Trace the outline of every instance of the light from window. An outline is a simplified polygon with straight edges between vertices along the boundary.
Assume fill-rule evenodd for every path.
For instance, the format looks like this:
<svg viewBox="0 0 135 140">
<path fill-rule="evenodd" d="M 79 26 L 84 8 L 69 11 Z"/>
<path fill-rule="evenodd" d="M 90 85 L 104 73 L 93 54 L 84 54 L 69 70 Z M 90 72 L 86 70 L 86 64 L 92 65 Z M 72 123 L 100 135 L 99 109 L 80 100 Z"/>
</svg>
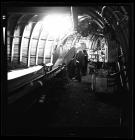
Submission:
<svg viewBox="0 0 135 140">
<path fill-rule="evenodd" d="M 67 33 L 71 31 L 72 31 L 73 27 L 72 20 L 70 16 L 66 15 L 62 14 L 64 15 L 50 14 L 52 15 L 47 15 L 44 19 L 44 21 L 43 19 L 44 25 L 45 27 L 48 32 L 49 33 L 53 36 L 56 37 L 60 35 L 61 34 L 65 34 L 65 32 Z"/>
</svg>

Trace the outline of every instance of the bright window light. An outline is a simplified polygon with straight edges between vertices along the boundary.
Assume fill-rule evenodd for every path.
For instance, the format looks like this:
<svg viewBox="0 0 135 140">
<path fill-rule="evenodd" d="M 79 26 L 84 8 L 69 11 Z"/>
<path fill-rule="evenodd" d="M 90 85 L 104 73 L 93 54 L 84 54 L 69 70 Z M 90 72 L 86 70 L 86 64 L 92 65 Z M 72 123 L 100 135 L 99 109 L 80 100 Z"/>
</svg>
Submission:
<svg viewBox="0 0 135 140">
<path fill-rule="evenodd" d="M 55 37 L 59 36 L 59 35 L 67 33 L 73 30 L 73 25 L 72 21 L 71 16 L 63 14 L 59 15 L 61 14 L 50 14 L 52 15 L 48 15 L 44 18 L 43 23 L 46 30 L 49 34 Z"/>
</svg>

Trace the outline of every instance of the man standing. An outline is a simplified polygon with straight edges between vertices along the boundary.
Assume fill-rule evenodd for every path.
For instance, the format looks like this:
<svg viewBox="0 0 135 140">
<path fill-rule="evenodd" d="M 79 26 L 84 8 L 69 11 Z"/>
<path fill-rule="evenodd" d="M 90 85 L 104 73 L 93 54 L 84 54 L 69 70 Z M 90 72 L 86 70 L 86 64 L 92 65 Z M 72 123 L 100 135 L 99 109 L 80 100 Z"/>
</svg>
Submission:
<svg viewBox="0 0 135 140">
<path fill-rule="evenodd" d="M 84 64 L 83 71 L 83 75 L 86 75 L 87 74 L 87 70 L 88 60 L 88 55 L 86 50 L 83 50 L 84 56 Z"/>
<path fill-rule="evenodd" d="M 81 75 L 83 72 L 83 68 L 85 64 L 84 54 L 82 50 L 81 49 L 77 51 L 76 58 L 76 78 L 77 78 L 80 83 L 81 81 Z"/>
</svg>

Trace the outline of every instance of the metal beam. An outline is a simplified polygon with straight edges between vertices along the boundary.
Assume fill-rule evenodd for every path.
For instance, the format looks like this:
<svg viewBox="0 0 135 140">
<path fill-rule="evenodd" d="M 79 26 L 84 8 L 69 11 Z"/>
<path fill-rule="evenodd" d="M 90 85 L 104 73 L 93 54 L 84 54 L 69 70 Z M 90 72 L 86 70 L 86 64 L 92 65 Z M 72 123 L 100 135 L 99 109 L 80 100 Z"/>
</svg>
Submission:
<svg viewBox="0 0 135 140">
<path fill-rule="evenodd" d="M 14 31 L 13 35 L 10 36 L 12 36 L 12 40 L 11 51 L 11 62 L 13 62 L 14 50 L 14 43 L 15 39 L 13 38 L 15 38 L 15 34 L 16 30 L 15 30 L 18 26 L 18 23 L 22 17 L 22 15 L 17 21 L 15 26 Z"/>
<path fill-rule="evenodd" d="M 31 46 L 32 42 L 34 33 L 34 29 L 38 26 L 38 22 L 37 22 L 32 31 L 32 32 L 29 43 L 28 52 L 28 58 L 27 65 L 29 68 L 30 64 L 30 52 L 31 48 L 32 44 Z M 40 35 L 41 31 L 43 23 L 42 24 L 40 27 L 39 33 Z M 39 37 L 39 36 L 38 35 L 38 37 Z M 37 46 L 36 45 L 36 47 L 37 47 Z"/>
<path fill-rule="evenodd" d="M 45 63 L 45 50 L 46 42 L 47 42 L 49 38 L 49 34 L 48 33 L 47 38 L 44 45 L 44 51 L 43 60 L 44 65 Z"/>
<path fill-rule="evenodd" d="M 20 42 L 20 63 L 22 60 L 22 52 L 24 40 L 25 36 L 24 35 L 26 30 L 26 26 L 25 26 L 23 31 L 22 38 Z M 34 17 L 33 15 L 28 21 L 28 24 Z"/>
<path fill-rule="evenodd" d="M 53 57 L 54 47 L 54 43 L 56 42 L 57 38 L 55 37 L 51 47 L 51 62 L 50 63 L 54 62 L 53 61 Z"/>
<path fill-rule="evenodd" d="M 14 36 L 15 26 L 16 28 L 17 22 L 20 18 L 21 15 L 19 14 L 17 15 L 10 15 L 8 19 L 7 29 L 7 33 L 8 31 L 10 36 Z M 8 55 L 10 55 L 8 57 L 10 60 L 10 62 L 13 61 L 13 51 L 14 49 L 12 47 L 13 43 L 11 42 L 13 42 L 13 38 L 10 38 L 10 44 L 8 46 L 10 51 Z M 12 60 L 11 58 L 12 56 Z"/>
<path fill-rule="evenodd" d="M 40 33 L 37 45 L 36 54 L 36 65 L 38 65 L 38 58 L 39 46 L 40 42 L 44 29 L 43 24 L 42 26 L 42 31 Z"/>
</svg>

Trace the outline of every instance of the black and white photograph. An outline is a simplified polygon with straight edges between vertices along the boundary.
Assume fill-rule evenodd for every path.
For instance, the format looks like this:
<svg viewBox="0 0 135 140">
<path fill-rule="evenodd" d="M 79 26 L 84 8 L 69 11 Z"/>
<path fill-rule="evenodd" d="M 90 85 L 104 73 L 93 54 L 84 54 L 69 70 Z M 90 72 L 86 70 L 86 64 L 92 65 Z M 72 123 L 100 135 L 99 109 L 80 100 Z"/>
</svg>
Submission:
<svg viewBox="0 0 135 140">
<path fill-rule="evenodd" d="M 79 4 L 75 3 L 71 4 L 63 4 L 58 3 L 50 4 L 44 2 L 34 3 L 26 3 L 17 1 L 17 2 L 2 2 L 1 23 L 1 98 L 1 117 L 2 127 L 1 136 L 31 136 L 54 137 L 68 137 L 109 138 L 133 138 L 133 86 L 134 88 L 133 77 L 134 35 L 134 8 L 133 3 L 93 3 Z"/>
</svg>

